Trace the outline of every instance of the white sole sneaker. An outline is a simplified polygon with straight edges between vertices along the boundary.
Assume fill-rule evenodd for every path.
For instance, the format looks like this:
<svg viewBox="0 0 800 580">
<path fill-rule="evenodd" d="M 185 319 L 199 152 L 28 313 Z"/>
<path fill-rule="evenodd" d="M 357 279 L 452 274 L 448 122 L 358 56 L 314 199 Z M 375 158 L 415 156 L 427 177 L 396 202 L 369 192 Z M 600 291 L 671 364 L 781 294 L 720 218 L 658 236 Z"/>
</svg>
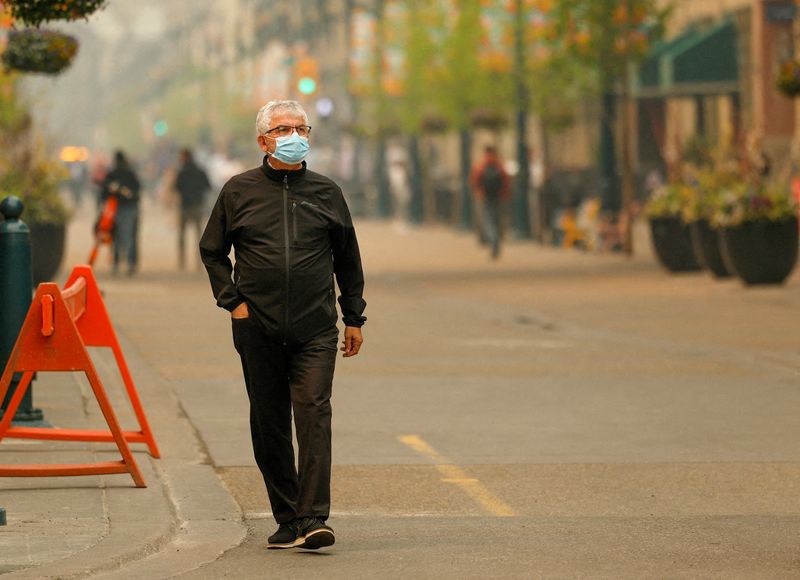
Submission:
<svg viewBox="0 0 800 580">
<path fill-rule="evenodd" d="M 295 544 L 296 540 L 288 543 L 268 543 L 267 548 L 270 549 L 287 549 L 295 547 Z"/>
<path fill-rule="evenodd" d="M 335 543 L 335 537 L 331 529 L 321 528 L 320 529 L 314 530 L 299 538 L 294 542 L 293 547 L 305 549 L 317 549 L 330 546 Z"/>
</svg>

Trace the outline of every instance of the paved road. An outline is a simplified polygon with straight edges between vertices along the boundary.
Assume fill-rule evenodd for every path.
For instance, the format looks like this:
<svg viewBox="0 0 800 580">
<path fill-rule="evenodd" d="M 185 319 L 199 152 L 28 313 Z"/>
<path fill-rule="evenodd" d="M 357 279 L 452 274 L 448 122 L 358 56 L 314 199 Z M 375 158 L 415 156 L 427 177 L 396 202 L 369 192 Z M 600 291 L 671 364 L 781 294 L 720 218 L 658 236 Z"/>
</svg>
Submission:
<svg viewBox="0 0 800 580">
<path fill-rule="evenodd" d="M 112 316 L 127 341 L 169 387 L 202 444 L 202 452 L 241 508 L 248 535 L 241 544 L 180 578 L 260 577 L 397 578 L 485 578 L 800 577 L 796 538 L 800 530 L 800 422 L 796 421 L 800 400 L 800 274 L 783 287 L 747 289 L 734 280 L 716 281 L 703 274 L 669 276 L 654 264 L 644 231 L 639 231 L 637 257 L 593 256 L 514 242 L 494 264 L 469 236 L 438 227 L 409 231 L 379 223 L 358 224 L 367 273 L 368 322 L 361 356 L 340 362 L 334 392 L 334 525 L 338 544 L 324 554 L 265 551 L 265 538 L 274 528 L 257 470 L 252 465 L 243 388 L 226 315 L 214 307 L 203 273 L 175 273 L 169 223 L 149 210 L 145 217 L 143 272 L 135 278 L 111 278 L 99 267 Z M 72 238 L 72 256 L 83 256 L 87 242 L 77 235 Z"/>
</svg>

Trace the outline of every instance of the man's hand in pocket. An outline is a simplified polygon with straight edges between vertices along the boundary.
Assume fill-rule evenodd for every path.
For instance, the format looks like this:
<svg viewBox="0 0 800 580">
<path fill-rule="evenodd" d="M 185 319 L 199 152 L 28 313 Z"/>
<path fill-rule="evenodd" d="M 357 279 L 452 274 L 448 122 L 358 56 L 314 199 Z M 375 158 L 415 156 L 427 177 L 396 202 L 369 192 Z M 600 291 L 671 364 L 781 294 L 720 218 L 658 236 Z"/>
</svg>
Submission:
<svg viewBox="0 0 800 580">
<path fill-rule="evenodd" d="M 241 303 L 231 312 L 231 317 L 234 319 L 243 319 L 249 317 L 249 312 L 246 301 Z"/>
</svg>

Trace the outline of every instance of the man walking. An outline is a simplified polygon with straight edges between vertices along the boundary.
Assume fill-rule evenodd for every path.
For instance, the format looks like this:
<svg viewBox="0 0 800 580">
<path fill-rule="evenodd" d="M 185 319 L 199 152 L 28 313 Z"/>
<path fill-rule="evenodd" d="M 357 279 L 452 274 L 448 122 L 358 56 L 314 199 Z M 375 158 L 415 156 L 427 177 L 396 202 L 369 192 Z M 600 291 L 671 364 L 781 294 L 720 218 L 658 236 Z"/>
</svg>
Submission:
<svg viewBox="0 0 800 580">
<path fill-rule="evenodd" d="M 268 540 L 269 548 L 320 548 L 334 544 L 334 532 L 326 523 L 330 510 L 331 429 L 331 393 L 338 337 L 334 277 L 340 290 L 339 303 L 345 328 L 342 348 L 345 358 L 357 355 L 363 342 L 361 327 L 364 323 L 363 274 L 356 235 L 341 189 L 331 180 L 306 168 L 310 128 L 305 110 L 296 101 L 271 101 L 259 111 L 256 122 L 258 143 L 265 155 L 262 166 L 235 176 L 223 186 L 200 242 L 201 257 L 207 269 L 217 305 L 231 312 L 234 344 L 241 358 L 250 407 L 250 425 L 255 458 L 264 480 L 278 529 Z M 296 468 L 292 438 L 292 414 L 294 418 L 300 459 Z M 233 245 L 236 263 L 233 268 L 227 255 Z"/>
<path fill-rule="evenodd" d="M 119 150 L 114 153 L 114 165 L 110 172 L 106 175 L 101 186 L 101 208 L 110 196 L 117 196 L 118 204 L 114 222 L 113 245 L 113 273 L 116 275 L 123 260 L 127 261 L 129 277 L 136 273 L 138 266 L 138 237 L 139 219 L 140 181 L 123 151 Z"/>
<path fill-rule="evenodd" d="M 495 146 L 490 145 L 485 148 L 483 161 L 473 171 L 471 179 L 477 198 L 481 201 L 482 221 L 482 237 L 491 246 L 491 256 L 494 260 L 499 257 L 500 249 L 501 228 L 500 224 L 502 204 L 508 197 L 510 192 L 510 180 L 503 166 Z"/>
<path fill-rule="evenodd" d="M 180 200 L 180 218 L 178 237 L 179 267 L 182 271 L 185 267 L 185 234 L 187 226 L 191 224 L 196 232 L 198 240 L 201 234 L 205 196 L 210 187 L 210 183 L 206 173 L 196 164 L 191 150 L 187 148 L 181 150 L 180 157 L 181 165 L 175 180 L 175 189 L 178 193 Z"/>
</svg>

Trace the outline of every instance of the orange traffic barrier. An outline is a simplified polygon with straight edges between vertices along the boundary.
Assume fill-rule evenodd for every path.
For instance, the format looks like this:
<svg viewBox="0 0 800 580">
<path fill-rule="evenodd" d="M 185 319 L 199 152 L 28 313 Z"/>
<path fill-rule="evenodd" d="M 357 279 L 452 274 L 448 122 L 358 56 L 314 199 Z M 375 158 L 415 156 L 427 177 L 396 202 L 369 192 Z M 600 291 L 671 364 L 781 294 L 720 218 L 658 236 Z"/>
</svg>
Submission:
<svg viewBox="0 0 800 580">
<path fill-rule="evenodd" d="M 95 229 L 95 243 L 88 259 L 88 265 L 93 266 L 98 254 L 101 244 L 111 244 L 113 240 L 113 230 L 115 223 L 118 206 L 118 199 L 115 195 L 111 195 L 107 198 Z"/>
<path fill-rule="evenodd" d="M 122 456 L 122 461 L 86 464 L 52 465 L 48 464 L 26 465 L 0 465 L 0 476 L 30 477 L 130 473 L 137 487 L 146 487 L 130 449 L 128 443 L 146 443 L 153 458 L 160 455 L 91 268 L 87 266 L 75 266 L 63 291 L 54 283 L 43 283 L 39 285 L 0 382 L 0 400 L 4 399 L 15 373 L 22 372 L 22 377 L 0 423 L 0 442 L 4 437 L 13 438 L 78 441 L 115 442 Z M 12 426 L 11 422 L 34 375 L 37 371 L 83 371 L 86 375 L 110 430 L 59 429 Z M 128 395 L 140 426 L 141 431 L 122 431 L 104 388 L 87 351 L 86 346 L 108 347 L 112 349 Z"/>
</svg>

